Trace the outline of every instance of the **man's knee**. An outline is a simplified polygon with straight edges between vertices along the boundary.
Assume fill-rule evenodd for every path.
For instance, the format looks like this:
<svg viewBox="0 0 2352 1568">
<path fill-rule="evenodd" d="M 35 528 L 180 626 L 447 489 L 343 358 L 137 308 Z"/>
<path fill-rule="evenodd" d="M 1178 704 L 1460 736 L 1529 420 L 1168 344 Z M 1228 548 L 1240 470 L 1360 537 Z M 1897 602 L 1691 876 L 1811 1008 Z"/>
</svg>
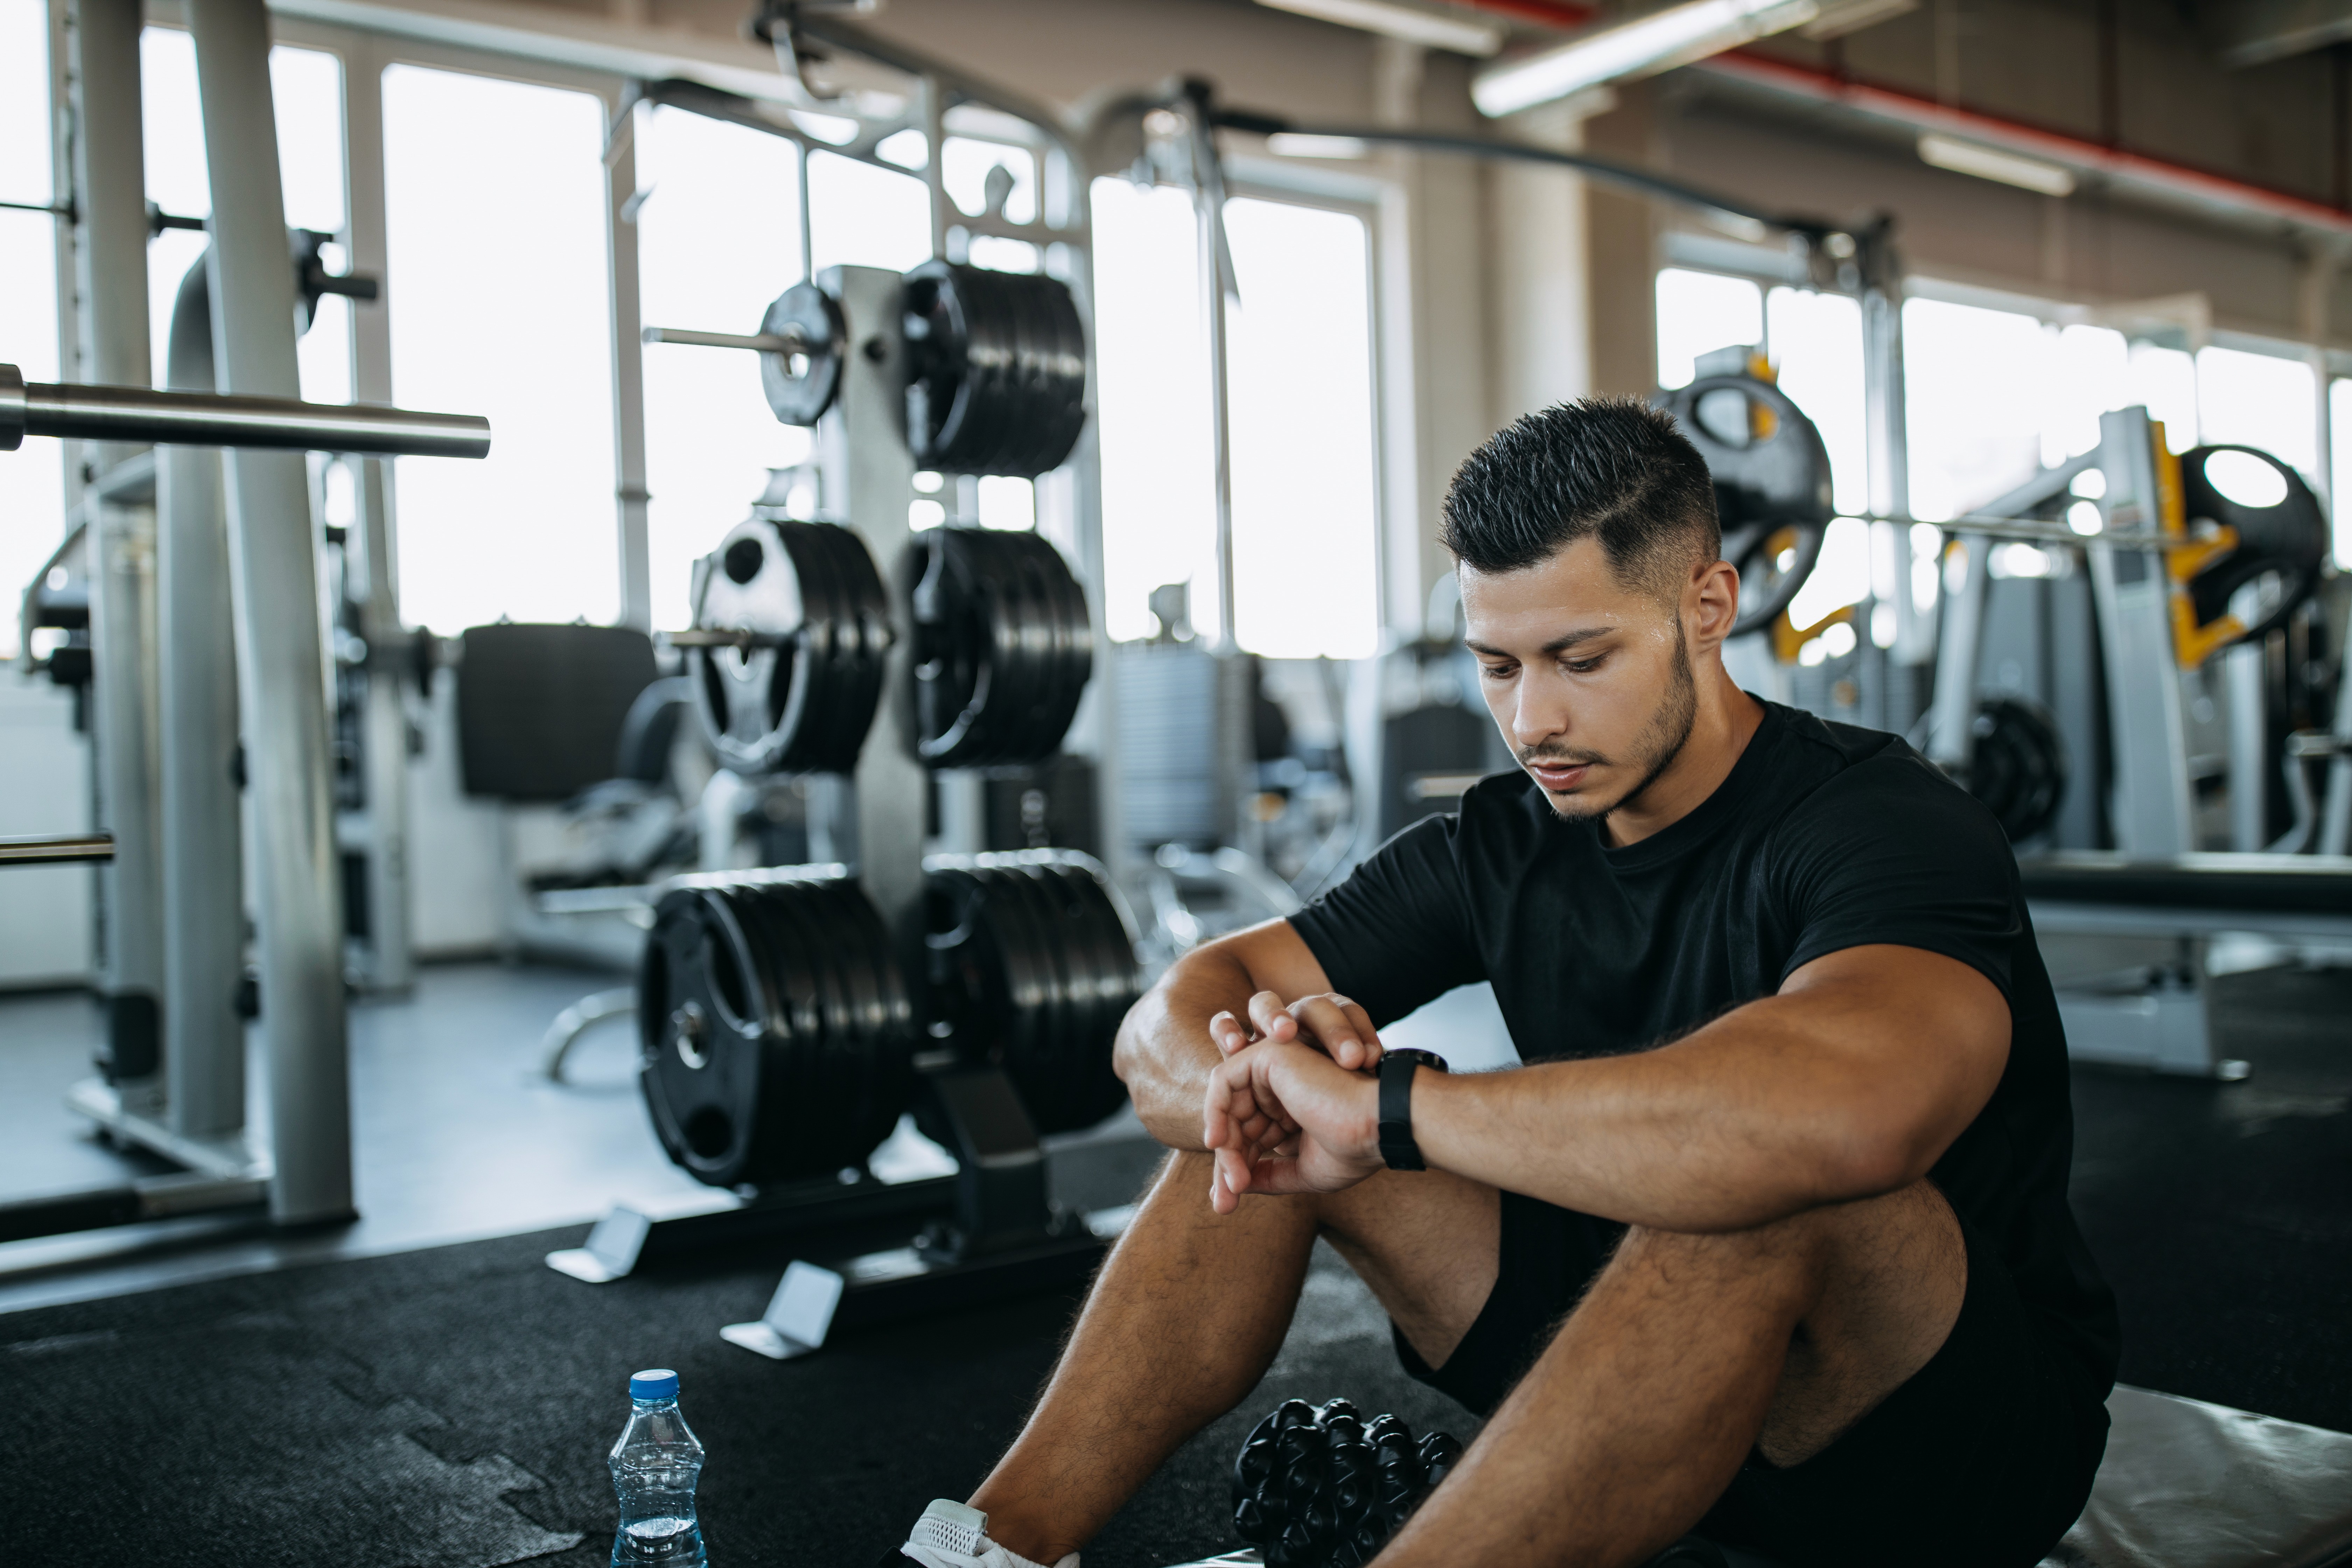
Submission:
<svg viewBox="0 0 2352 1568">
<path fill-rule="evenodd" d="M 1630 1226 L 1612 1263 L 1683 1277 L 1716 1276 L 1727 1289 L 1738 1280 L 1773 1289 L 1801 1310 L 1850 1282 L 1885 1276 L 1903 1278 L 1938 1274 L 1964 1265 L 1965 1247 L 1957 1216 L 1939 1191 L 1925 1179 L 1891 1194 L 1811 1209 L 1759 1226 L 1727 1232 L 1691 1233 Z"/>
</svg>

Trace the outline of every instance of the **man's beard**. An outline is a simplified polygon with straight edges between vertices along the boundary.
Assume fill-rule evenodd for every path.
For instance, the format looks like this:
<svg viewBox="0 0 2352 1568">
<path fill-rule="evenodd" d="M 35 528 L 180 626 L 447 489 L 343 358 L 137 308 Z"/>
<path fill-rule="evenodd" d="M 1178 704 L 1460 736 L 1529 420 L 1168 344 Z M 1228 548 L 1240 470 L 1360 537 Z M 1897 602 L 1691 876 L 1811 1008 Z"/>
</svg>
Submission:
<svg viewBox="0 0 2352 1568">
<path fill-rule="evenodd" d="M 1695 678 L 1689 662 L 1686 645 L 1678 616 L 1675 620 L 1676 637 L 1670 685 L 1643 731 L 1636 738 L 1628 763 L 1642 769 L 1638 783 L 1607 805 L 1586 805 L 1575 801 L 1565 805 L 1558 796 L 1548 797 L 1556 814 L 1567 820 L 1600 818 L 1639 796 L 1676 760 L 1693 731 L 1697 705 Z M 1573 750 L 1557 752 L 1529 750 L 1520 752 L 1522 764 L 1538 762 L 1575 765 L 1611 763 L 1599 753 Z"/>
</svg>

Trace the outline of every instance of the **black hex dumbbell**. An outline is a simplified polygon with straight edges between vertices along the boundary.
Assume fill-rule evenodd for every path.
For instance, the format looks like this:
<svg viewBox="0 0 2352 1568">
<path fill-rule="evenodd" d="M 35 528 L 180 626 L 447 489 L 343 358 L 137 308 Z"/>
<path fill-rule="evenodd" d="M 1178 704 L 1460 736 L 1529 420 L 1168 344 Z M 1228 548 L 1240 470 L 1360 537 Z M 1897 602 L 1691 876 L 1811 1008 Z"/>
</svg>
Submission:
<svg viewBox="0 0 2352 1568">
<path fill-rule="evenodd" d="M 1295 1398 L 1277 1407 L 1250 1433 L 1234 1462 L 1233 1491 L 1236 1529 L 1245 1542 L 1259 1548 L 1268 1568 L 1361 1568 L 1459 1459 L 1463 1446 L 1448 1434 L 1432 1433 L 1416 1442 L 1407 1424 L 1392 1414 L 1365 1421 L 1352 1403 L 1336 1398 L 1317 1408 Z"/>
</svg>

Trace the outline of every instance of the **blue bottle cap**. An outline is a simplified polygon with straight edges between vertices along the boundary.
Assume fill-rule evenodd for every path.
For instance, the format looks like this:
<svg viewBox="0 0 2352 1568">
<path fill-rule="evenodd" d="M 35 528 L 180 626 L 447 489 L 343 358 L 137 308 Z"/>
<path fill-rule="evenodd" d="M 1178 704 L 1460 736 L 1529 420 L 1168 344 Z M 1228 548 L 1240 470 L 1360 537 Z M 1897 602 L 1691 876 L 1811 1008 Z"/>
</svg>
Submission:
<svg viewBox="0 0 2352 1568">
<path fill-rule="evenodd" d="M 668 1369 L 652 1369 L 636 1372 L 630 1377 L 629 1391 L 633 1400 L 642 1401 L 675 1398 L 678 1392 L 678 1377 L 675 1371 Z"/>
</svg>

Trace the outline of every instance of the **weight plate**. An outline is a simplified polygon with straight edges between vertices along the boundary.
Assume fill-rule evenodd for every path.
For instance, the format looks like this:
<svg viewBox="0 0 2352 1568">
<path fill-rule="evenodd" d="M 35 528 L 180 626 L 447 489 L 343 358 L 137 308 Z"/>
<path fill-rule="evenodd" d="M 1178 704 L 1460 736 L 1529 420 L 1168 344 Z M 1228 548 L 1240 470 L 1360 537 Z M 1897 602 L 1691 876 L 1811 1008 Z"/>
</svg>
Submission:
<svg viewBox="0 0 2352 1568">
<path fill-rule="evenodd" d="M 2031 838 L 2048 827 L 2063 798 L 2070 773 L 2064 740 L 2051 713 L 2038 704 L 2011 695 L 1983 699 L 1973 723 L 1974 739 L 1967 782 L 1969 791 L 1997 816 L 2012 845 Z"/>
<path fill-rule="evenodd" d="M 1740 610 L 1727 637 L 1737 637 L 1762 628 L 1786 611 L 1816 566 L 1825 538 L 1825 527 L 1811 523 L 1778 523 L 1769 521 L 1744 524 L 1726 533 L 1721 554 L 1739 571 L 1741 581 Z M 1779 558 L 1785 553 L 1790 559 L 1784 567 Z"/>
<path fill-rule="evenodd" d="M 2301 474 L 2269 453 L 2232 443 L 2196 447 L 2179 458 L 2185 516 L 2191 523 L 2207 520 L 2235 531 L 2238 547 L 2210 561 L 2188 584 L 2200 626 L 2230 612 L 2231 602 L 2242 587 L 2275 576 L 2274 591 L 2261 595 L 2263 603 L 2241 640 L 2260 638 L 2282 625 L 2315 588 L 2331 547 L 2330 527 L 2324 510 Z M 2284 493 L 2267 506 L 2252 506 L 2227 494 L 2207 472 L 2207 459 L 2221 453 L 2240 453 L 2270 468 Z"/>
<path fill-rule="evenodd" d="M 798 889 L 800 896 L 779 904 L 774 913 L 793 952 L 813 977 L 822 1026 L 801 1056 L 805 1092 L 794 1107 L 797 1134 L 810 1148 L 809 1163 L 822 1160 L 824 1170 L 835 1170 L 859 1163 L 883 1134 L 877 1131 L 870 1141 L 862 1136 L 871 1110 L 857 1103 L 863 1077 L 851 969 L 857 963 L 856 937 L 829 920 L 821 889 L 812 887 Z"/>
<path fill-rule="evenodd" d="M 941 260 L 926 263 L 905 275 L 906 399 L 908 442 L 919 463 L 945 472 L 1033 477 L 1066 462 L 1085 420 L 1086 354 L 1082 324 L 1068 287 L 1048 277 L 999 272 Z"/>
<path fill-rule="evenodd" d="M 761 334 L 782 336 L 797 331 L 807 347 L 796 353 L 763 353 L 759 356 L 763 391 L 776 419 L 787 425 L 813 426 L 831 405 L 838 393 L 847 328 L 837 302 L 813 283 L 803 282 L 787 290 L 770 304 L 761 324 Z"/>
<path fill-rule="evenodd" d="M 1053 755 L 1073 719 L 1092 666 L 1092 630 L 1083 593 L 1055 546 L 1033 533 L 955 528 L 929 531 L 912 543 L 898 572 L 900 601 L 918 640 L 898 698 L 909 743 L 919 760 L 940 767 L 1027 764 Z"/>
<path fill-rule="evenodd" d="M 730 1186 L 752 1177 L 761 1079 L 771 1031 L 752 946 L 724 900 L 698 889 L 667 894 L 659 906 L 640 973 L 641 1085 L 657 1135 L 673 1160 L 707 1184 Z"/>
<path fill-rule="evenodd" d="M 1037 1018 L 1027 1061 L 1007 1064 L 1035 1121 L 1059 1121 L 1083 1036 L 1084 1020 L 1078 1016 L 1072 977 L 1073 959 L 1057 910 L 1031 867 L 1000 865 L 994 872 L 998 898 L 1027 926 L 1029 946 L 1040 983 Z"/>
<path fill-rule="evenodd" d="M 1140 993 L 1139 978 L 1126 927 L 1097 876 L 1085 863 L 1059 855 L 1053 864 L 1037 864 L 1034 871 L 1060 903 L 1059 931 L 1064 950 L 1074 956 L 1074 984 L 1083 987 L 1082 1005 L 1073 1009 L 1077 1021 L 1066 1066 L 1067 1127 L 1074 1128 L 1097 1123 L 1126 1097 L 1112 1065 L 1118 1029 Z"/>
<path fill-rule="evenodd" d="M 854 768 L 879 695 L 889 637 L 887 602 L 870 556 L 854 534 L 836 525 L 754 519 L 738 525 L 700 566 L 695 628 L 741 633 L 756 640 L 748 647 L 698 647 L 692 649 L 693 689 L 706 736 L 724 764 L 743 773 L 847 772 Z"/>
<path fill-rule="evenodd" d="M 1741 524 L 1766 521 L 1827 525 L 1833 514 L 1832 474 L 1826 450 L 1816 426 L 1779 386 L 1753 375 L 1731 374 L 1699 377 L 1685 386 L 1659 393 L 1654 402 L 1670 414 L 1706 463 L 1717 489 L 1719 517 L 1727 532 Z"/>
</svg>

